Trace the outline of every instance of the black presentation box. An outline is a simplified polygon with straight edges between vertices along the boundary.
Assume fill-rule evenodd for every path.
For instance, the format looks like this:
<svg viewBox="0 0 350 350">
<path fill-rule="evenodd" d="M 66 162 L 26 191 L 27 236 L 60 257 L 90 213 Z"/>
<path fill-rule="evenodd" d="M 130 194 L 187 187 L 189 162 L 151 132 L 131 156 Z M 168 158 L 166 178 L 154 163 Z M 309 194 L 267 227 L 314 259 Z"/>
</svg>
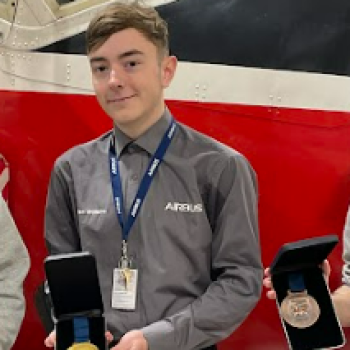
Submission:
<svg viewBox="0 0 350 350">
<path fill-rule="evenodd" d="M 271 265 L 271 276 L 273 285 L 277 295 L 277 305 L 282 323 L 290 349 L 295 350 L 309 350 L 342 347 L 345 343 L 345 338 L 334 309 L 328 286 L 324 278 L 322 270 L 320 266 L 338 242 L 338 238 L 335 234 L 326 236 L 303 240 L 283 245 L 278 252 Z M 288 294 L 293 276 L 301 276 L 307 294 L 314 298 L 319 307 L 320 313 L 316 322 L 308 327 L 304 328 L 298 328 L 289 324 L 282 316 L 281 311 L 281 304 Z"/>
<path fill-rule="evenodd" d="M 45 260 L 45 271 L 51 299 L 53 307 L 56 335 L 56 350 L 66 350 L 74 343 L 73 322 L 73 317 L 83 316 L 88 318 L 90 338 L 90 342 L 98 347 L 99 350 L 107 350 L 105 335 L 105 321 L 103 313 L 103 305 L 97 271 L 95 258 L 88 252 L 65 254 L 50 256 Z"/>
</svg>

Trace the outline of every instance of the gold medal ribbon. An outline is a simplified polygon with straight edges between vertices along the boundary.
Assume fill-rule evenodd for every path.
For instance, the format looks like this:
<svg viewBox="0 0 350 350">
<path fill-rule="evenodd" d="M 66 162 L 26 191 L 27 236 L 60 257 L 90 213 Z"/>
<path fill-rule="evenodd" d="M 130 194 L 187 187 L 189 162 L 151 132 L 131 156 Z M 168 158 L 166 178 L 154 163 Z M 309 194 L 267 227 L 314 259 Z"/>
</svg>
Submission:
<svg viewBox="0 0 350 350">
<path fill-rule="evenodd" d="M 89 321 L 87 317 L 74 317 L 73 319 L 74 343 L 67 349 L 70 350 L 99 350 L 97 346 L 91 343 L 89 339 Z"/>
</svg>

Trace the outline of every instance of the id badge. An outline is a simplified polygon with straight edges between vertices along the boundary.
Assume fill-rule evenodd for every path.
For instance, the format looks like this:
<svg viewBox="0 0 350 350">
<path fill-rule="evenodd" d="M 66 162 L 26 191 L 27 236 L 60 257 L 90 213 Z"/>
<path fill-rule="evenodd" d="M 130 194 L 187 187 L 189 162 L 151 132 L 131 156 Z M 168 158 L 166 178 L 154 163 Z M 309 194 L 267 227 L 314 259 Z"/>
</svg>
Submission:
<svg viewBox="0 0 350 350">
<path fill-rule="evenodd" d="M 114 268 L 113 279 L 112 302 L 112 308 L 116 309 L 125 310 L 135 310 L 136 308 L 137 283 L 138 279 L 138 269 L 122 268 Z"/>
</svg>

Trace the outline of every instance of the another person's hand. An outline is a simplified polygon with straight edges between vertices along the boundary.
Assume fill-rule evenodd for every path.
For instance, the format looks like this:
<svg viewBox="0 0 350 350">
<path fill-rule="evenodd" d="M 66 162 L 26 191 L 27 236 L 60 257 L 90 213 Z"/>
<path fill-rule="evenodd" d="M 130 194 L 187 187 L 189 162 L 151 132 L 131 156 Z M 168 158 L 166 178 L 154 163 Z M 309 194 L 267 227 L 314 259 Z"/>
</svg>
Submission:
<svg viewBox="0 0 350 350">
<path fill-rule="evenodd" d="M 328 286 L 329 283 L 329 279 L 331 272 L 331 268 L 328 260 L 326 258 L 321 265 L 321 267 L 323 271 L 324 277 Z"/>
<path fill-rule="evenodd" d="M 269 299 L 276 299 L 276 293 L 274 289 L 272 284 L 271 277 L 270 268 L 266 268 L 264 272 L 264 274 L 263 285 L 269 290 L 265 293 Z M 328 286 L 329 281 L 329 277 L 331 272 L 331 268 L 329 263 L 327 259 L 326 259 L 322 262 L 321 266 L 323 273 L 325 279 Z"/>
<path fill-rule="evenodd" d="M 133 330 L 128 332 L 121 338 L 121 339 L 117 345 L 110 350 L 148 350 L 148 344 L 141 330 Z"/>
<path fill-rule="evenodd" d="M 55 346 L 56 342 L 56 332 L 54 331 L 52 331 L 45 340 L 44 343 L 46 347 L 52 348 Z M 105 332 L 105 336 L 108 344 L 109 343 L 113 340 L 113 338 L 112 334 L 108 331 Z"/>
<path fill-rule="evenodd" d="M 267 297 L 270 299 L 276 299 L 276 293 L 274 289 L 273 288 L 271 278 L 270 268 L 266 268 L 264 271 L 264 276 L 263 283 L 264 287 L 268 289 L 268 290 L 266 293 Z"/>
<path fill-rule="evenodd" d="M 44 342 L 45 346 L 51 348 L 53 348 L 55 346 L 56 340 L 56 332 L 54 331 L 52 331 L 46 338 Z"/>
</svg>

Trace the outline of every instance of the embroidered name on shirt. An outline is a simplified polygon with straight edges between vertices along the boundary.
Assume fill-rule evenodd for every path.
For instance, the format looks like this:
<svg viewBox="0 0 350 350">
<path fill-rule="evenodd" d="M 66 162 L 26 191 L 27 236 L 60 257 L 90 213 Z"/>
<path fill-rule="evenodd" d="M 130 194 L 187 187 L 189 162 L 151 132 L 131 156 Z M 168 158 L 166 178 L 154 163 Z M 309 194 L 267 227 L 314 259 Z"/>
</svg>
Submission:
<svg viewBox="0 0 350 350">
<path fill-rule="evenodd" d="M 106 214 L 107 212 L 107 210 L 105 209 L 78 209 L 77 211 L 78 215 L 93 215 Z"/>
<path fill-rule="evenodd" d="M 175 203 L 169 202 L 168 202 L 164 209 L 165 211 L 169 210 L 177 212 L 185 212 L 198 213 L 203 211 L 202 204 L 190 204 L 174 202 Z"/>
</svg>

